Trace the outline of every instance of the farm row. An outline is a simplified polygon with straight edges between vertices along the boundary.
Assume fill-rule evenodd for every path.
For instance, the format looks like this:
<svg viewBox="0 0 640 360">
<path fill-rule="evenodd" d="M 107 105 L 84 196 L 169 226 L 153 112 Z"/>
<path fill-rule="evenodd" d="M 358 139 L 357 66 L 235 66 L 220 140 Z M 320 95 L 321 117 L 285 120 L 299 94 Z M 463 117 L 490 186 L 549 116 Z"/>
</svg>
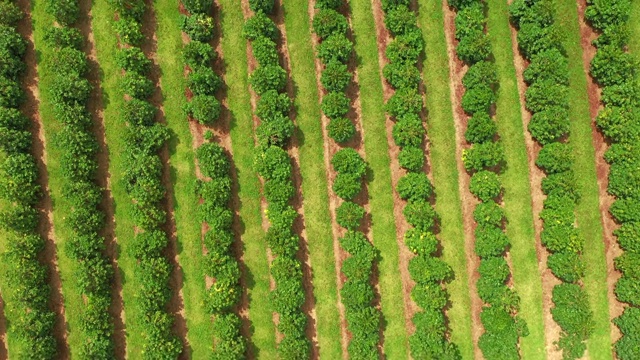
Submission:
<svg viewBox="0 0 640 360">
<path fill-rule="evenodd" d="M 45 0 L 0 0 L 0 250 L 4 254 L 0 261 L 0 358 L 174 359 L 187 358 L 239 359 L 243 358 L 462 359 L 635 359 L 639 357 L 640 289 L 637 121 L 637 35 L 640 31 L 640 5 L 629 0 L 564 2 L 549 0 L 417 0 L 217 0 Z"/>
</svg>

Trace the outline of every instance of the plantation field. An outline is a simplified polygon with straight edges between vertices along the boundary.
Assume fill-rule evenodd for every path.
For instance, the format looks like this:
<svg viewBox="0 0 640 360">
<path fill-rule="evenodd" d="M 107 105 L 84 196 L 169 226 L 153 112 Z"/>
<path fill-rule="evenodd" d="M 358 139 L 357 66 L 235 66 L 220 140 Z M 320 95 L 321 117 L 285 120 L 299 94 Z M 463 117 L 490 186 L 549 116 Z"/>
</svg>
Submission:
<svg viewBox="0 0 640 360">
<path fill-rule="evenodd" d="M 640 2 L 627 0 L 412 0 L 0 0 L 0 360 L 11 359 L 399 359 L 640 360 L 640 133 L 638 69 L 640 49 Z"/>
</svg>

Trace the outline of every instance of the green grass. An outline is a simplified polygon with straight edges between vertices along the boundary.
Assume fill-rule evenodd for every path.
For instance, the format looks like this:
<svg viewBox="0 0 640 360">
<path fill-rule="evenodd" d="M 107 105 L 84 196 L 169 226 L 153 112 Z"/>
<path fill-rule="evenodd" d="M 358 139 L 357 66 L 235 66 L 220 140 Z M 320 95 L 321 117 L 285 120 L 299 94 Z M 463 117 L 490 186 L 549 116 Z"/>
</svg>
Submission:
<svg viewBox="0 0 640 360">
<path fill-rule="evenodd" d="M 546 359 L 543 313 L 541 276 L 538 269 L 529 178 L 527 151 L 524 140 L 524 131 L 515 69 L 513 61 L 514 57 L 511 44 L 508 8 L 507 2 L 500 0 L 488 0 L 488 26 L 500 84 L 495 116 L 501 140 L 504 145 L 507 165 L 501 178 L 504 189 L 504 207 L 508 221 L 506 229 L 511 243 L 510 254 L 513 266 L 513 277 L 516 289 L 521 299 L 520 315 L 527 323 L 530 333 L 527 337 L 522 337 L 520 341 L 522 359 Z"/>
<path fill-rule="evenodd" d="M 256 357 L 267 359 L 276 359 L 275 327 L 272 320 L 272 312 L 268 302 L 270 277 L 263 231 L 261 226 L 262 222 L 260 210 L 260 183 L 252 167 L 254 143 L 252 135 L 253 131 L 252 114 L 248 81 L 246 50 L 247 45 L 241 33 L 244 20 L 239 0 L 220 0 L 222 11 L 222 46 L 226 67 L 225 78 L 228 89 L 227 96 L 229 109 L 231 114 L 231 135 L 233 144 L 234 158 L 239 184 L 240 214 L 243 224 L 242 240 L 244 245 L 244 263 L 249 274 L 247 281 L 250 300 L 249 313 L 253 329 L 252 340 Z"/>
<path fill-rule="evenodd" d="M 399 270 L 399 250 L 397 244 L 395 222 L 393 212 L 393 190 L 391 184 L 390 164 L 385 125 L 385 115 L 383 94 L 378 57 L 378 52 L 375 36 L 376 32 L 371 3 L 367 1 L 350 1 L 356 55 L 358 59 L 358 69 L 364 146 L 368 163 L 372 173 L 368 186 L 372 223 L 373 243 L 380 252 L 382 258 L 378 263 L 382 313 L 384 318 L 384 352 L 389 359 L 405 359 L 408 355 L 408 338 L 404 318 L 404 301 Z"/>
<path fill-rule="evenodd" d="M 629 38 L 629 50 L 637 55 L 640 51 L 640 3 L 637 1 L 633 1 L 629 19 L 628 24 L 631 31 L 631 35 Z"/>
<path fill-rule="evenodd" d="M 427 136 L 430 142 L 430 157 L 436 195 L 436 210 L 441 220 L 441 230 L 439 235 L 443 248 L 443 258 L 454 270 L 456 279 L 447 286 L 452 306 L 447 312 L 451 334 L 451 339 L 460 349 L 463 359 L 473 359 L 474 347 L 472 338 L 471 305 L 465 249 L 465 240 L 463 230 L 461 202 L 459 190 L 459 175 L 456 164 L 455 145 L 456 141 L 449 87 L 449 67 L 444 28 L 444 20 L 442 10 L 442 2 L 438 0 L 419 0 L 419 19 L 418 20 L 426 43 L 426 58 L 423 64 L 423 77 L 426 87 L 426 106 L 429 115 L 427 121 Z"/>
<path fill-rule="evenodd" d="M 39 112 L 46 139 L 47 158 L 46 158 L 50 192 L 53 208 L 53 226 L 55 230 L 55 239 L 59 272 L 62 283 L 62 291 L 68 330 L 67 343 L 72 357 L 77 357 L 82 347 L 84 337 L 80 329 L 80 315 L 85 308 L 79 287 L 74 275 L 76 261 L 69 257 L 63 249 L 74 234 L 73 229 L 63 220 L 71 211 L 71 205 L 65 198 L 62 193 L 63 186 L 67 181 L 63 174 L 60 160 L 65 152 L 54 140 L 55 134 L 62 130 L 63 125 L 55 119 L 53 112 L 53 105 L 49 90 L 56 74 L 46 68 L 46 63 L 56 56 L 54 49 L 45 45 L 44 40 L 45 31 L 54 24 L 54 18 L 47 13 L 44 2 L 38 1 L 33 3 L 32 12 L 33 33 L 38 63 L 39 88 L 40 94 Z"/>
<path fill-rule="evenodd" d="M 186 101 L 184 96 L 185 80 L 183 76 L 183 63 L 179 55 L 182 47 L 180 24 L 180 15 L 177 2 L 173 0 L 156 0 L 154 8 L 157 20 L 157 57 L 162 74 L 161 85 L 163 97 L 163 106 L 166 122 L 172 133 L 169 143 L 171 176 L 173 187 L 174 216 L 177 232 L 179 259 L 183 276 L 183 299 L 188 331 L 187 337 L 191 351 L 191 357 L 195 359 L 207 358 L 210 354 L 213 344 L 213 337 L 211 317 L 204 307 L 205 293 L 205 283 L 204 266 L 200 234 L 201 224 L 193 215 L 199 200 L 194 189 L 196 178 L 194 152 L 189 124 L 182 110 L 182 106 Z"/>
<path fill-rule="evenodd" d="M 287 31 L 287 44 L 291 62 L 291 75 L 296 89 L 295 104 L 297 111 L 296 121 L 299 131 L 297 135 L 300 142 L 299 153 L 305 216 L 305 224 L 309 253 L 313 276 L 313 285 L 316 308 L 318 346 L 321 359 L 340 359 L 342 355 L 339 311 L 337 307 L 337 281 L 333 251 L 333 240 L 329 207 L 328 188 L 324 158 L 321 116 L 315 73 L 315 56 L 311 40 L 310 19 L 308 15 L 308 0 L 291 0 L 284 3 L 285 23 Z"/>
<path fill-rule="evenodd" d="M 556 1 L 558 26 L 564 37 L 564 46 L 568 54 L 570 79 L 569 98 L 571 129 L 570 140 L 574 150 L 578 192 L 581 194 L 581 200 L 576 209 L 578 228 L 586 243 L 583 258 L 587 266 L 584 281 L 584 287 L 589 297 L 591 308 L 594 314 L 595 330 L 587 343 L 589 355 L 594 359 L 612 359 L 606 276 L 607 272 L 603 238 L 603 231 L 599 208 L 599 197 L 595 166 L 595 153 L 593 142 L 587 88 L 586 75 L 584 69 L 576 2 Z"/>
</svg>

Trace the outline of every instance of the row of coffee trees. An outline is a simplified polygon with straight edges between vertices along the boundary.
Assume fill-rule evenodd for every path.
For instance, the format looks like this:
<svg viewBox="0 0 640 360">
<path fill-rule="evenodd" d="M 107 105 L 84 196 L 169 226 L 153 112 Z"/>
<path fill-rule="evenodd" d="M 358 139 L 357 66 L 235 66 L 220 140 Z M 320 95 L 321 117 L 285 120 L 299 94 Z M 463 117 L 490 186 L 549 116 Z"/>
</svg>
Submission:
<svg viewBox="0 0 640 360">
<path fill-rule="evenodd" d="M 445 287 L 453 278 L 453 270 L 439 256 L 438 251 L 440 244 L 436 234 L 436 225 L 438 217 L 432 205 L 434 198 L 434 188 L 425 172 L 425 129 L 421 116 L 423 105 L 421 89 L 421 73 L 418 65 L 424 55 L 425 44 L 420 30 L 417 26 L 416 13 L 410 9 L 411 2 L 407 0 L 383 0 L 384 24 L 393 39 L 386 45 L 385 54 L 389 62 L 383 69 L 383 74 L 386 81 L 395 91 L 386 104 L 387 115 L 394 121 L 392 133 L 393 140 L 400 149 L 397 161 L 406 172 L 399 180 L 395 189 L 402 200 L 406 201 L 403 211 L 404 217 L 411 227 L 404 235 L 405 244 L 415 256 L 410 260 L 408 269 L 412 279 L 416 284 L 411 293 L 411 297 L 421 309 L 411 318 L 416 329 L 410 338 L 409 343 L 412 356 L 417 359 L 426 358 L 460 359 L 458 347 L 449 340 L 450 333 L 444 311 L 448 301 L 448 294 Z"/>
<path fill-rule="evenodd" d="M 359 197 L 365 187 L 366 163 L 358 151 L 351 146 L 357 132 L 355 125 L 348 116 L 352 108 L 352 101 L 347 92 L 353 81 L 354 74 L 350 62 L 353 57 L 353 44 L 347 35 L 351 30 L 347 17 L 348 11 L 343 0 L 320 0 L 315 3 L 316 11 L 313 17 L 313 29 L 318 39 L 316 54 L 322 65 L 320 81 L 323 88 L 321 107 L 324 116 L 329 120 L 326 131 L 335 145 L 329 147 L 338 149 L 332 156 L 330 161 L 334 174 L 332 190 L 342 201 L 335 211 L 336 222 L 341 228 L 342 236 L 339 240 L 341 250 L 348 255 L 342 262 L 341 273 L 345 277 L 340 289 L 340 298 L 345 310 L 345 316 L 350 337 L 347 349 L 350 359 L 378 359 L 379 332 L 381 313 L 374 305 L 375 291 L 372 281 L 374 265 L 378 258 L 377 250 L 366 236 L 363 226 L 363 219 L 366 213 L 363 202 Z"/>
<path fill-rule="evenodd" d="M 496 99 L 496 89 L 499 85 L 494 63 L 490 60 L 492 56 L 492 48 L 486 29 L 486 4 L 481 1 L 470 1 L 450 0 L 449 5 L 456 10 L 455 25 L 455 37 L 459 41 L 456 48 L 457 56 L 469 67 L 462 80 L 465 91 L 461 103 L 462 108 L 468 116 L 465 139 L 471 146 L 463 152 L 464 168 L 471 174 L 469 190 L 480 202 L 475 208 L 473 215 L 476 224 L 475 235 L 475 253 L 480 257 L 479 278 L 476 285 L 479 297 L 485 305 L 479 315 L 485 332 L 480 337 L 478 345 L 486 359 L 519 359 L 519 338 L 528 334 L 525 321 L 518 317 L 519 305 L 519 297 L 513 288 L 506 284 L 511 275 L 510 269 L 505 257 L 510 242 L 504 231 L 505 215 L 500 203 L 502 188 L 499 175 L 505 165 L 504 151 L 492 114 Z"/>
<path fill-rule="evenodd" d="M 135 233 L 133 239 L 118 239 L 130 243 L 131 254 L 137 261 L 134 271 L 137 296 L 134 303 L 137 316 L 129 320 L 139 323 L 142 330 L 143 346 L 141 352 L 147 359 L 175 359 L 182 351 L 182 342 L 173 332 L 174 316 L 167 307 L 173 293 L 169 283 L 172 266 L 166 254 L 169 242 L 166 226 L 167 213 L 163 203 L 166 196 L 166 190 L 162 182 L 163 166 L 159 153 L 170 136 L 166 126 L 157 122 L 157 108 L 149 101 L 156 90 L 156 86 L 149 76 L 152 64 L 140 47 L 151 40 L 142 31 L 147 4 L 144 0 L 132 0 L 124 1 L 114 0 L 110 2 L 118 20 L 113 25 L 118 36 L 119 46 L 115 53 L 116 62 L 123 74 L 120 80 L 120 91 L 125 97 L 125 103 L 121 111 L 120 119 L 126 128 L 125 149 L 121 155 L 125 160 L 123 179 L 126 190 L 133 204 L 133 209 L 129 215 L 135 224 Z"/>
<path fill-rule="evenodd" d="M 259 119 L 259 124 L 255 129 L 256 147 L 255 168 L 263 183 L 263 195 L 267 203 L 266 216 L 270 224 L 265 237 L 273 259 L 270 265 L 270 271 L 275 287 L 270 294 L 270 303 L 278 317 L 277 328 L 282 337 L 277 346 L 277 354 L 280 359 L 301 359 L 308 358 L 310 353 L 310 342 L 306 335 L 308 320 L 302 308 L 306 299 L 303 284 L 302 264 L 298 257 L 301 239 L 294 229 L 294 223 L 299 215 L 292 205 L 296 192 L 292 179 L 293 173 L 292 159 L 287 151 L 295 126 L 290 117 L 292 101 L 285 91 L 287 83 L 287 72 L 281 65 L 277 42 L 281 35 L 275 23 L 268 15 L 272 15 L 274 11 L 274 0 L 250 0 L 249 5 L 254 14 L 244 24 L 243 35 L 250 43 L 257 67 L 250 76 L 249 82 L 258 99 L 255 114 Z"/>
<path fill-rule="evenodd" d="M 601 108 L 595 123 L 611 145 L 605 154 L 605 159 L 610 165 L 608 192 L 617 198 L 610 209 L 611 214 L 620 227 L 614 231 L 623 254 L 615 259 L 615 267 L 622 275 L 615 287 L 615 295 L 619 301 L 628 305 L 621 316 L 613 320 L 622 333 L 621 339 L 616 342 L 614 347 L 617 358 L 621 360 L 636 359 L 640 357 L 640 334 L 638 327 L 640 323 L 640 214 L 640 172 L 640 119 L 638 111 L 640 107 L 640 89 L 638 85 L 638 62 L 636 57 L 626 50 L 630 34 L 628 26 L 629 15 L 631 11 L 631 0 L 613 1 L 598 1 L 590 0 L 586 9 L 585 16 L 590 25 L 598 32 L 599 36 L 594 42 L 597 52 L 591 62 L 590 73 L 601 88 Z"/>
<path fill-rule="evenodd" d="M 536 164 L 546 175 L 541 184 L 543 192 L 546 196 L 540 216 L 543 221 L 541 240 L 549 253 L 547 266 L 562 283 L 553 287 L 552 298 L 554 306 L 551 310 L 552 317 L 562 330 L 557 345 L 562 351 L 565 359 L 581 358 L 586 349 L 586 341 L 592 333 L 594 328 L 592 312 L 589 307 L 589 299 L 581 284 L 586 265 L 581 256 L 585 244 L 575 225 L 575 208 L 580 196 L 577 190 L 569 132 L 570 127 L 569 118 L 568 86 L 569 82 L 568 61 L 561 43 L 561 37 L 555 24 L 555 9 L 552 1 L 539 1 L 517 0 L 510 6 L 511 21 L 518 30 L 517 39 L 520 52 L 530 63 L 524 72 L 524 79 L 527 85 L 525 107 L 532 115 L 527 129 L 541 147 L 536 159 Z"/>
<path fill-rule="evenodd" d="M 18 32 L 16 27 L 24 18 L 24 13 L 17 5 L 18 1 L 0 1 L 0 90 L 0 165 L 0 198 L 2 202 L 2 210 L 0 214 L 0 226 L 5 233 L 6 254 L 4 260 L 7 271 L 3 277 L 3 294 L 6 305 L 5 309 L 9 328 L 24 345 L 28 353 L 16 354 L 16 358 L 27 359 L 54 359 L 57 355 L 57 344 L 53 333 L 56 315 L 49 307 L 50 295 L 49 277 L 47 266 L 41 262 L 45 241 L 38 231 L 42 216 L 39 207 L 44 190 L 38 185 L 39 173 L 33 153 L 34 149 L 31 128 L 31 121 L 20 109 L 26 98 L 21 83 L 26 67 L 24 57 L 27 47 L 27 41 Z"/>
</svg>

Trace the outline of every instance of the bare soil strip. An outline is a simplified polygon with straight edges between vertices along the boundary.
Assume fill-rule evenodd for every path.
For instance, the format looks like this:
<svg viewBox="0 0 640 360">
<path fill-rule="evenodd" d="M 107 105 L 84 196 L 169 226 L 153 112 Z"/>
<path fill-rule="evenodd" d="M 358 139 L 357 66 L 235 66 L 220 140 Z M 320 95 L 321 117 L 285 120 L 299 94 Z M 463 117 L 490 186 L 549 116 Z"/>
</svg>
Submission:
<svg viewBox="0 0 640 360">
<path fill-rule="evenodd" d="M 87 105 L 87 109 L 91 115 L 94 126 L 93 132 L 98 142 L 100 150 L 97 155 L 98 167 L 98 174 L 102 174 L 97 179 L 98 185 L 105 190 L 102 198 L 101 209 L 106 214 L 105 225 L 101 234 L 105 239 L 107 255 L 111 260 L 114 271 L 114 277 L 112 287 L 112 301 L 110 311 L 114 321 L 114 335 L 115 355 L 116 359 L 124 359 L 126 355 L 125 321 L 122 294 L 122 277 L 118 265 L 118 259 L 117 240 L 115 234 L 115 224 L 113 202 L 111 191 L 111 175 L 109 171 L 109 151 L 106 140 L 103 115 L 104 111 L 103 94 L 101 89 L 100 72 L 91 21 L 91 0 L 80 1 L 80 10 L 81 16 L 77 24 L 85 40 L 85 51 L 89 64 L 89 70 L 86 76 L 93 87 L 90 100 Z"/>
<path fill-rule="evenodd" d="M 321 114 L 324 159 L 327 182 L 327 189 L 329 196 L 329 206 L 331 221 L 335 267 L 336 271 L 337 295 L 338 302 L 337 307 L 340 313 L 340 325 L 342 354 L 343 360 L 348 359 L 348 354 L 347 347 L 350 339 L 350 335 L 347 328 L 345 313 L 345 308 L 342 303 L 340 290 L 345 280 L 344 276 L 341 273 L 342 262 L 347 258 L 347 253 L 340 247 L 339 238 L 344 235 L 344 230 L 337 224 L 336 217 L 336 210 L 340 202 L 339 198 L 332 192 L 332 184 L 336 176 L 336 174 L 331 165 L 330 160 L 339 149 L 338 145 L 329 138 L 327 127 L 330 120 L 323 114 Z M 322 62 L 315 56 L 316 85 L 320 96 L 319 102 L 325 93 L 320 81 L 320 77 L 322 70 Z M 356 114 L 360 114 L 359 103 L 357 91 L 349 91 L 349 97 L 354 105 Z M 309 0 L 308 10 L 310 19 L 312 22 L 315 12 L 315 0 Z M 314 49 L 319 45 L 319 40 L 316 34 L 312 32 L 311 38 Z M 352 83 L 350 87 L 355 89 L 356 85 Z M 355 98 L 351 96 L 356 94 Z M 355 136 L 359 137 L 359 133 Z"/>
<path fill-rule="evenodd" d="M 407 172 L 400 167 L 398 157 L 401 149 L 395 143 L 392 136 L 393 122 L 387 114 L 385 124 L 390 159 L 391 181 L 393 190 L 393 195 L 394 207 L 393 212 L 396 225 L 396 238 L 399 251 L 399 270 L 401 278 L 404 302 L 404 310 L 405 326 L 409 335 L 415 333 L 415 327 L 411 320 L 419 308 L 411 298 L 411 291 L 415 285 L 408 271 L 408 266 L 410 259 L 414 257 L 413 253 L 408 249 L 404 242 L 404 235 L 411 227 L 407 222 L 402 212 L 407 201 L 402 200 L 395 190 L 398 182 Z M 372 7 L 375 21 L 380 73 L 384 99 L 385 103 L 394 94 L 394 90 L 385 80 L 382 74 L 382 70 L 389 62 L 385 55 L 387 45 L 392 39 L 384 24 L 384 14 L 380 0 L 372 0 Z M 428 167 L 431 162 L 427 151 L 427 161 L 424 163 L 427 168 L 426 172 L 429 178 L 432 179 L 432 175 Z M 422 118 L 424 124 L 424 115 Z"/>
<path fill-rule="evenodd" d="M 465 246 L 472 310 L 472 333 L 474 345 L 474 358 L 483 359 L 482 353 L 477 345 L 483 330 L 480 320 L 480 314 L 483 304 L 477 293 L 476 283 L 479 277 L 478 269 L 479 265 L 479 258 L 475 255 L 474 244 L 474 235 L 475 223 L 473 219 L 473 210 L 478 202 L 469 191 L 470 178 L 466 171 L 462 162 L 462 151 L 465 146 L 464 131 L 466 127 L 467 117 L 461 106 L 461 99 L 464 93 L 464 88 L 462 84 L 462 79 L 467 69 L 463 62 L 457 58 L 455 50 L 456 44 L 455 35 L 455 12 L 448 7 L 447 1 L 443 0 L 443 8 L 445 27 L 445 35 L 447 43 L 447 51 L 449 56 L 451 100 L 456 133 L 456 159 L 459 176 L 459 189 L 462 202 L 462 208 L 465 239 Z"/>
<path fill-rule="evenodd" d="M 7 351 L 8 347 L 6 335 L 7 323 L 5 315 L 5 311 L 4 300 L 0 293 L 0 360 L 4 360 L 8 359 L 8 355 Z"/>
<path fill-rule="evenodd" d="M 187 328 L 184 309 L 182 287 L 183 281 L 182 269 L 180 265 L 177 248 L 177 235 L 174 212 L 174 197 L 171 179 L 168 146 L 165 144 L 159 155 L 163 164 L 162 183 L 166 190 L 166 195 L 162 205 L 167 212 L 167 221 L 164 227 L 169 240 L 169 244 L 166 250 L 166 255 L 173 268 L 169 282 L 172 292 L 172 296 L 168 305 L 168 312 L 174 316 L 173 330 L 182 342 L 183 350 L 180 359 L 190 359 L 190 348 L 187 337 Z M 155 85 L 155 90 L 149 101 L 158 109 L 156 121 L 166 125 L 166 120 L 162 104 L 163 102 L 161 90 L 161 75 L 157 57 L 156 18 L 152 0 L 146 0 L 147 9 L 142 20 L 142 32 L 145 36 L 145 40 L 141 46 L 142 51 L 152 62 L 149 77 Z"/>
<path fill-rule="evenodd" d="M 27 47 L 24 60 L 27 66 L 22 80 L 22 84 L 25 91 L 26 99 L 20 110 L 33 121 L 32 130 L 34 140 L 32 148 L 40 176 L 38 182 L 43 190 L 43 198 L 40 205 L 42 214 L 38 232 L 45 240 L 45 247 L 42 253 L 42 260 L 49 269 L 49 278 L 51 286 L 50 304 L 51 308 L 56 314 L 56 323 L 54 329 L 54 334 L 58 343 L 58 355 L 60 359 L 68 359 L 70 355 L 67 340 L 68 325 L 66 319 L 61 281 L 58 268 L 55 235 L 53 221 L 53 205 L 50 195 L 48 173 L 46 165 L 47 156 L 45 135 L 38 109 L 40 101 L 38 84 L 37 61 L 34 43 L 31 13 L 31 6 L 29 0 L 19 0 L 17 4 L 25 14 L 25 18 L 17 25 L 17 30 L 27 41 Z"/>
<path fill-rule="evenodd" d="M 623 254 L 612 232 L 619 227 L 610 215 L 609 210 L 615 199 L 607 191 L 608 186 L 609 164 L 603 159 L 608 145 L 602 134 L 596 127 L 595 120 L 601 108 L 600 102 L 601 90 L 590 75 L 590 63 L 596 52 L 596 48 L 591 43 L 599 36 L 586 22 L 584 15 L 587 5 L 585 0 L 578 0 L 578 15 L 580 24 L 581 40 L 583 55 L 584 68 L 586 75 L 591 119 L 591 123 L 595 153 L 597 179 L 599 191 L 599 205 L 604 232 L 605 250 L 607 269 L 607 292 L 609 300 L 609 307 L 610 319 L 620 316 L 624 310 L 625 306 L 617 300 L 614 291 L 615 284 L 622 275 L 614 268 L 614 259 Z M 611 322 L 611 338 L 613 342 L 617 341 L 621 336 L 620 330 Z"/>
<path fill-rule="evenodd" d="M 289 147 L 286 149 L 292 161 L 292 182 L 296 191 L 292 199 L 292 205 L 299 215 L 293 226 L 293 230 L 300 238 L 300 249 L 297 256 L 302 265 L 303 277 L 303 285 L 305 293 L 305 302 L 302 308 L 308 319 L 306 334 L 311 343 L 311 359 L 318 359 L 319 353 L 316 324 L 317 324 L 312 280 L 311 265 L 307 243 L 308 239 L 304 223 L 304 208 L 301 187 L 302 180 L 299 163 L 298 138 L 295 133 L 291 138 Z M 274 1 L 274 8 L 273 13 L 270 17 L 276 25 L 281 35 L 277 42 L 281 64 L 287 73 L 287 93 L 291 99 L 295 99 L 295 92 L 294 85 L 291 79 L 291 70 L 286 38 L 286 30 L 284 24 L 284 14 L 282 5 L 280 1 Z M 253 113 L 254 131 L 259 124 L 260 120 L 255 114 L 257 99 L 255 92 L 251 89 L 251 100 Z M 257 62 L 248 44 L 247 55 L 250 73 L 257 68 Z M 249 18 L 252 14 L 247 0 L 242 0 L 242 7 L 245 19 Z M 261 204 L 263 214 L 268 206 L 263 196 Z M 263 216 L 263 227 L 266 231 L 269 226 L 268 220 Z M 273 262 L 273 256 L 268 248 L 267 253 L 269 263 Z M 282 339 L 282 335 L 276 329 L 276 338 L 278 342 Z M 278 324 L 278 314 L 274 313 L 274 323 Z M 271 277 L 271 288 L 275 288 L 275 283 Z M 295 111 L 291 118 L 295 125 Z"/>
<path fill-rule="evenodd" d="M 550 312 L 553 305 L 551 298 L 552 294 L 552 290 L 554 286 L 561 283 L 551 272 L 546 266 L 548 254 L 547 250 L 542 246 L 540 237 L 543 225 L 539 215 L 543 207 L 544 194 L 542 193 L 541 184 L 545 174 L 534 164 L 541 147 L 538 143 L 534 141 L 528 131 L 524 132 L 529 168 L 533 215 L 536 245 L 536 249 L 541 277 L 543 290 L 543 312 L 545 328 L 545 346 L 548 360 L 558 360 L 562 359 L 562 354 L 553 343 L 559 340 L 561 330 L 552 317 Z M 512 26 L 510 26 L 514 60 L 520 100 L 523 126 L 526 130 L 532 115 L 525 109 L 525 99 L 524 95 L 527 87 L 523 77 L 523 73 L 527 66 L 527 61 L 520 55 L 517 42 L 517 30 Z"/>
</svg>

